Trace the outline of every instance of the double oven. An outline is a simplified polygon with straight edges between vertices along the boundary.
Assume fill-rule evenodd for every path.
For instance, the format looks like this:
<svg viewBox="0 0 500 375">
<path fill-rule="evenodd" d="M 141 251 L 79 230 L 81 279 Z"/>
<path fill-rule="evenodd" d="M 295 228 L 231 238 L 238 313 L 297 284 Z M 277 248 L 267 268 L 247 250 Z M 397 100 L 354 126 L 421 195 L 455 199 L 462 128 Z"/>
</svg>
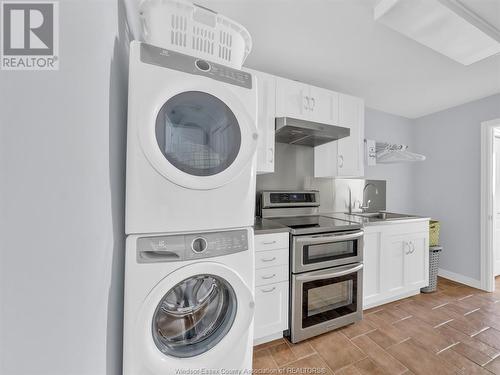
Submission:
<svg viewBox="0 0 500 375">
<path fill-rule="evenodd" d="M 319 214 L 319 193 L 315 191 L 298 192 L 266 191 L 260 193 L 259 204 L 259 211 L 262 217 L 275 221 L 290 228 L 290 310 L 289 339 L 294 343 L 346 325 L 362 319 L 363 249 L 363 233 L 361 224 L 332 218 Z"/>
</svg>

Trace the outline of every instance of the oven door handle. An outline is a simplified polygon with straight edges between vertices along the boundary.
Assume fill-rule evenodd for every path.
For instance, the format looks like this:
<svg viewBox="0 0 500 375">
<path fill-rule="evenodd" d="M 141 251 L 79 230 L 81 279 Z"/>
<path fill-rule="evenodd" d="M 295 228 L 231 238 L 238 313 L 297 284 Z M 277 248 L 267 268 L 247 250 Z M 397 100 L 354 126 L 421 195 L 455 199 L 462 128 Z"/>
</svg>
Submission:
<svg viewBox="0 0 500 375">
<path fill-rule="evenodd" d="M 354 267 L 350 267 L 346 269 L 344 269 L 340 271 L 328 273 L 323 273 L 316 275 L 302 275 L 296 276 L 296 280 L 298 281 L 305 282 L 313 281 L 330 278 L 343 276 L 357 272 L 363 268 L 363 264 L 359 264 Z"/>
<path fill-rule="evenodd" d="M 365 231 L 356 231 L 356 232 L 345 234 L 339 234 L 320 236 L 314 236 L 300 237 L 296 238 L 296 242 L 301 245 L 310 244 L 326 243 L 335 242 L 340 242 L 352 240 L 355 240 L 362 237 Z"/>
</svg>

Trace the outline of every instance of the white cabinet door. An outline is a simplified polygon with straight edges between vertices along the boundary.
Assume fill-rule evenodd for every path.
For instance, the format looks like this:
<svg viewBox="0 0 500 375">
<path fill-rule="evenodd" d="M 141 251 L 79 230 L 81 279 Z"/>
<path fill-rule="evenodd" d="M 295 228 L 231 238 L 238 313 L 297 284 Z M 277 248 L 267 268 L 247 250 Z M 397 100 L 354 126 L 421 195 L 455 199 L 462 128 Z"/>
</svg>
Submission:
<svg viewBox="0 0 500 375">
<path fill-rule="evenodd" d="M 338 125 L 350 128 L 350 136 L 315 147 L 314 164 L 314 177 L 360 177 L 364 175 L 364 153 L 363 149 L 364 139 L 364 103 L 362 99 L 338 93 L 339 97 L 338 103 L 339 107 L 338 112 L 339 114 Z"/>
<path fill-rule="evenodd" d="M 274 173 L 275 135 L 276 100 L 276 77 L 268 74 L 248 69 L 245 69 L 254 75 L 257 84 L 258 102 L 258 113 L 257 124 L 259 132 L 259 140 L 257 152 L 257 173 Z"/>
<path fill-rule="evenodd" d="M 254 339 L 257 340 L 271 334 L 288 329 L 288 281 L 257 287 L 255 294 L 255 302 Z"/>
<path fill-rule="evenodd" d="M 412 289 L 420 288 L 428 285 L 429 271 L 428 269 L 429 265 L 429 258 L 428 239 L 426 234 L 416 234 L 407 237 L 405 249 L 405 285 Z"/>
<path fill-rule="evenodd" d="M 315 122 L 333 125 L 338 125 L 339 117 L 339 94 L 335 92 L 328 90 L 311 86 L 309 92 L 311 115 L 310 119 Z"/>
<path fill-rule="evenodd" d="M 404 256 L 407 249 L 407 242 L 404 237 L 398 236 L 384 236 L 383 234 L 380 265 L 380 281 L 381 289 L 386 293 L 394 293 L 405 288 L 405 261 Z"/>
<path fill-rule="evenodd" d="M 276 83 L 277 87 L 276 94 L 276 117 L 290 117 L 307 120 L 309 119 L 311 112 L 310 108 L 311 102 L 309 95 L 309 86 L 299 82 L 278 77 Z"/>
<path fill-rule="evenodd" d="M 371 233 L 365 232 L 364 239 L 364 263 L 363 286 L 363 298 L 365 301 L 369 301 L 375 298 L 380 292 L 380 267 L 381 245 L 381 232 L 375 232 Z"/>
<path fill-rule="evenodd" d="M 338 142 L 336 141 L 325 143 L 325 144 L 314 147 L 314 177 L 320 178 L 321 177 L 333 177 L 337 176 L 338 172 Z"/>
<path fill-rule="evenodd" d="M 362 99 L 343 94 L 340 94 L 339 105 L 339 125 L 350 128 L 350 136 L 342 139 L 338 140 L 338 176 L 345 177 L 358 177 L 363 176 L 364 172 L 363 150 L 364 136 L 364 103 Z"/>
</svg>

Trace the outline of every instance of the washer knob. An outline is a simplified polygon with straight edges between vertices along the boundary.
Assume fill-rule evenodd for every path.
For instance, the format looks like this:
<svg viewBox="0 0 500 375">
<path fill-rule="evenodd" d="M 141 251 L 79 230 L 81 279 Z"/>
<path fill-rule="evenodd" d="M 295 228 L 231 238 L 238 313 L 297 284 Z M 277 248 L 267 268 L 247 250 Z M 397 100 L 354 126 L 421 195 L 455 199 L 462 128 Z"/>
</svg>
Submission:
<svg viewBox="0 0 500 375">
<path fill-rule="evenodd" d="M 208 245 L 207 241 L 206 239 L 202 237 L 198 237 L 193 240 L 191 245 L 192 249 L 193 252 L 197 253 L 201 253 L 205 251 L 207 249 Z"/>
<path fill-rule="evenodd" d="M 205 72 L 210 70 L 211 66 L 210 65 L 207 61 L 203 60 L 197 60 L 195 63 L 196 67 L 200 70 Z"/>
</svg>

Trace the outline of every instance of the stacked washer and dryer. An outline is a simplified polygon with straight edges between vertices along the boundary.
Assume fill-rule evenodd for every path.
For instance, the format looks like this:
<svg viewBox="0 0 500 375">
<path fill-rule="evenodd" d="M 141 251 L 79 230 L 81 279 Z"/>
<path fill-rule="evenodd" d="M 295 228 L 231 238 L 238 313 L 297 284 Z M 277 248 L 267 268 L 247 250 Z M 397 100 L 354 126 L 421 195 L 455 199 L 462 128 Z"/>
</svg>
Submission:
<svg viewBox="0 0 500 375">
<path fill-rule="evenodd" d="M 197 25 L 212 29 L 214 43 L 219 39 L 217 32 L 222 16 L 181 1 L 153 0 L 142 3 L 141 14 L 150 31 L 154 21 L 148 14 L 158 17 L 159 12 L 183 11 L 186 19 L 179 21 L 186 34 L 179 36 L 180 45 L 160 46 L 133 41 L 130 48 L 128 138 L 127 143 L 125 308 L 124 315 L 124 375 L 143 375 L 176 374 L 209 369 L 243 370 L 252 368 L 254 264 L 253 231 L 256 167 L 257 130 L 256 126 L 257 104 L 256 86 L 251 75 L 221 62 L 231 62 L 227 55 L 220 54 L 220 45 L 191 54 L 183 53 L 195 36 L 190 34 Z M 239 31 L 248 46 L 248 33 L 239 25 Z M 213 53 L 213 60 L 199 57 L 208 53 Z M 172 15 L 172 30 L 176 24 Z"/>
</svg>

